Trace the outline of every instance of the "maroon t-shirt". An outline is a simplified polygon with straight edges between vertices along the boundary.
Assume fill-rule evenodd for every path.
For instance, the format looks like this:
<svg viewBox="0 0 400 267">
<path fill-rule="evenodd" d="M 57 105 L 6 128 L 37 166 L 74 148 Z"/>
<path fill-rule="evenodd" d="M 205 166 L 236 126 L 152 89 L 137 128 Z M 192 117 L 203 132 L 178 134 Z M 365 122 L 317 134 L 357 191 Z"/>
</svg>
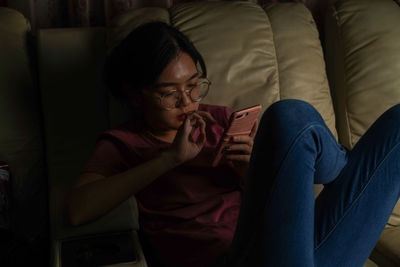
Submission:
<svg viewBox="0 0 400 267">
<path fill-rule="evenodd" d="M 219 140 L 223 134 L 224 128 L 228 126 L 229 116 L 233 112 L 226 107 L 199 104 L 199 110 L 209 111 L 216 120 L 218 124 L 207 124 L 206 130 L 207 140 L 201 152 L 193 159 L 179 166 L 159 177 L 136 195 L 139 211 L 139 221 L 140 227 L 148 241 L 151 255 L 167 266 L 203 266 L 228 249 L 231 243 L 235 229 L 241 200 L 241 192 L 240 179 L 229 163 L 223 163 L 216 167 L 210 166 Z M 102 133 L 99 138 L 94 151 L 85 166 L 82 172 L 94 172 L 108 177 L 127 170 L 151 159 L 171 145 L 162 141 L 145 132 L 142 122 L 128 121 L 115 128 Z"/>
</svg>

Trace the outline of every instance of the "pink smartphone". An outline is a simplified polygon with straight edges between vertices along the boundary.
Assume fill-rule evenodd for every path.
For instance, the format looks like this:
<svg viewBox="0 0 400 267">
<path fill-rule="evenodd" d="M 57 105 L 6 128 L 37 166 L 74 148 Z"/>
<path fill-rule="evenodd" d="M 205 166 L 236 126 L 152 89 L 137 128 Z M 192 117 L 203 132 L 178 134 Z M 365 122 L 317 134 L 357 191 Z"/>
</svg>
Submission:
<svg viewBox="0 0 400 267">
<path fill-rule="evenodd" d="M 256 105 L 251 107 L 236 111 L 232 113 L 229 122 L 229 126 L 225 130 L 223 135 L 220 140 L 216 150 L 216 155 L 212 164 L 213 167 L 217 166 L 221 159 L 225 146 L 229 144 L 230 138 L 235 135 L 249 135 L 254 124 L 258 117 L 262 107 L 261 105 Z"/>
</svg>

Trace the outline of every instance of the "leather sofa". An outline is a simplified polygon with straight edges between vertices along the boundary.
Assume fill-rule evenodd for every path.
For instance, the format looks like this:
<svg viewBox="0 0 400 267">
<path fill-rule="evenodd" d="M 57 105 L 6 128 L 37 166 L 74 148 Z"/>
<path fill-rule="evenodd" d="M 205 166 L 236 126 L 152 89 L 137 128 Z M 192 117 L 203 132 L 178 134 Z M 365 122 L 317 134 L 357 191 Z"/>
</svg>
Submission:
<svg viewBox="0 0 400 267">
<path fill-rule="evenodd" d="M 106 52 L 139 24 L 152 20 L 160 20 L 172 24 L 189 36 L 204 57 L 213 86 L 204 103 L 230 106 L 233 110 L 260 103 L 264 110 L 278 100 L 292 98 L 304 100 L 312 104 L 321 114 L 329 128 L 342 144 L 351 149 L 373 121 L 388 108 L 400 101 L 400 27 L 400 8 L 394 0 L 343 0 L 335 3 L 326 14 L 325 39 L 322 45 L 313 18 L 304 5 L 297 3 L 274 4 L 262 7 L 251 2 L 197 2 L 178 5 L 169 9 L 155 8 L 135 9 L 115 18 L 109 27 L 84 28 L 43 29 L 34 34 L 30 30 L 29 24 L 18 12 L 4 8 L 0 9 L 0 132 L 0 159 L 9 162 L 13 176 L 13 195 L 19 205 L 32 213 L 43 209 L 36 197 L 21 197 L 19 185 L 31 185 L 35 192 L 42 192 L 47 180 L 51 246 L 51 266 L 61 266 L 61 244 L 67 240 L 108 232 L 130 232 L 135 242 L 139 259 L 135 266 L 147 266 L 137 235 L 139 229 L 137 209 L 134 196 L 101 218 L 78 227 L 69 226 L 65 221 L 64 202 L 69 187 L 79 173 L 94 147 L 97 134 L 129 118 L 128 111 L 107 94 L 101 76 Z M 398 203 L 370 258 L 369 266 L 400 266 L 400 205 Z M 26 220 L 27 216 L 14 206 L 15 222 Z M 40 223 L 41 213 L 35 220 L 38 228 Z M 25 224 L 13 231 L 26 230 Z M 27 36 L 34 36 L 31 42 L 27 42 Z M 321 187 L 315 187 L 317 195 Z"/>
</svg>

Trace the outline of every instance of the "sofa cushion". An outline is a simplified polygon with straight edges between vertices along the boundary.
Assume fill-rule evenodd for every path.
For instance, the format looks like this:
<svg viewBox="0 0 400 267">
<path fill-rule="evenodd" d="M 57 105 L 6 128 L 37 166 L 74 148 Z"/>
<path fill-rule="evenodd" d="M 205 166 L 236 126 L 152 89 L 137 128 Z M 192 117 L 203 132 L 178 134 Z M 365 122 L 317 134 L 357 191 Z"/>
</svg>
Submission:
<svg viewBox="0 0 400 267">
<path fill-rule="evenodd" d="M 386 227 L 383 232 L 376 246 L 371 258 L 381 266 L 389 267 L 393 266 L 400 266 L 400 227 L 399 226 L 395 227 Z"/>
<path fill-rule="evenodd" d="M 400 7 L 392 0 L 367 0 L 363 1 L 353 0 L 342 0 L 333 5 L 327 18 L 326 27 L 326 48 L 329 73 L 337 117 L 339 136 L 340 141 L 351 149 L 372 123 L 386 110 L 400 101 L 400 55 L 399 51 L 400 35 L 400 28 L 395 26 L 400 24 Z"/>
<path fill-rule="evenodd" d="M 335 3 L 326 17 L 326 54 L 329 78 L 334 99 L 339 137 L 339 141 L 351 149 L 375 120 L 387 109 L 400 102 L 400 55 L 399 51 L 400 37 L 400 28 L 395 26 L 400 24 L 400 7 L 392 0 L 343 0 Z M 398 226 L 385 230 L 377 246 L 383 255 L 400 257 L 400 243 L 398 243 L 400 230 L 400 202 L 398 202 L 387 225 Z M 378 257 L 376 262 L 388 267 L 387 262 L 383 262 L 384 257 Z"/>
<path fill-rule="evenodd" d="M 387 109 L 400 102 L 400 55 L 399 51 L 400 35 L 400 28 L 392 25 L 400 25 L 400 7 L 391 0 L 368 0 L 364 1 L 348 0 L 337 2 L 331 9 L 326 24 L 328 73 L 330 78 L 334 99 L 338 125 L 339 140 L 351 149 L 373 122 Z M 395 211 L 397 218 L 400 216 L 399 205 Z M 400 223 L 399 219 L 393 219 L 391 223 L 396 223 Z"/>
<path fill-rule="evenodd" d="M 326 76 L 324 60 L 317 29 L 311 14 L 303 4 L 276 4 L 268 6 L 264 10 L 259 6 L 250 2 L 204 2 L 176 5 L 169 9 L 149 8 L 130 11 L 114 19 L 110 25 L 108 35 L 109 48 L 111 49 L 137 26 L 148 21 L 159 20 L 173 25 L 189 37 L 203 56 L 208 70 L 209 78 L 212 82 L 211 90 L 202 102 L 212 104 L 225 105 L 234 110 L 258 104 L 263 104 L 263 111 L 276 101 L 283 99 L 294 98 L 306 101 L 313 105 L 321 114 L 330 130 L 336 138 L 335 119 L 330 92 Z M 128 111 L 121 111 L 121 107 L 111 100 L 111 112 L 122 117 Z M 315 191 L 316 195 L 322 190 L 322 185 L 315 185 Z M 112 125 L 116 124 L 123 120 L 113 117 Z"/>
<path fill-rule="evenodd" d="M 273 103 L 281 99 L 296 98 L 308 101 L 318 109 L 331 131 L 336 136 L 334 113 L 328 83 L 326 78 L 324 60 L 317 30 L 310 13 L 303 4 L 278 4 L 267 7 L 265 11 L 259 6 L 250 2 L 194 2 L 174 6 L 169 9 L 152 8 L 133 10 L 113 20 L 110 25 L 109 42 L 112 47 L 125 37 L 136 27 L 142 23 L 154 20 L 160 20 L 171 24 L 180 30 L 190 38 L 203 56 L 207 66 L 209 78 L 212 82 L 212 87 L 204 102 L 211 104 L 225 105 L 235 110 L 259 103 L 263 105 L 263 110 Z"/>
</svg>

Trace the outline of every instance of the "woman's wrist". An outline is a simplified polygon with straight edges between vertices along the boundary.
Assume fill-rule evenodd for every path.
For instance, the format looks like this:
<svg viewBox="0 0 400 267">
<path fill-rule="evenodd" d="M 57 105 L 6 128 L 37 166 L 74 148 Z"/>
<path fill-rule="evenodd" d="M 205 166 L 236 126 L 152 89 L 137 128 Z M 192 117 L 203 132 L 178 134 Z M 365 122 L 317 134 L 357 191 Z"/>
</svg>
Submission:
<svg viewBox="0 0 400 267">
<path fill-rule="evenodd" d="M 167 165 L 169 169 L 172 169 L 178 166 L 184 162 L 180 162 L 180 161 L 174 153 L 170 150 L 165 150 L 167 151 L 162 152 L 160 158 L 161 156 L 162 161 Z"/>
</svg>

